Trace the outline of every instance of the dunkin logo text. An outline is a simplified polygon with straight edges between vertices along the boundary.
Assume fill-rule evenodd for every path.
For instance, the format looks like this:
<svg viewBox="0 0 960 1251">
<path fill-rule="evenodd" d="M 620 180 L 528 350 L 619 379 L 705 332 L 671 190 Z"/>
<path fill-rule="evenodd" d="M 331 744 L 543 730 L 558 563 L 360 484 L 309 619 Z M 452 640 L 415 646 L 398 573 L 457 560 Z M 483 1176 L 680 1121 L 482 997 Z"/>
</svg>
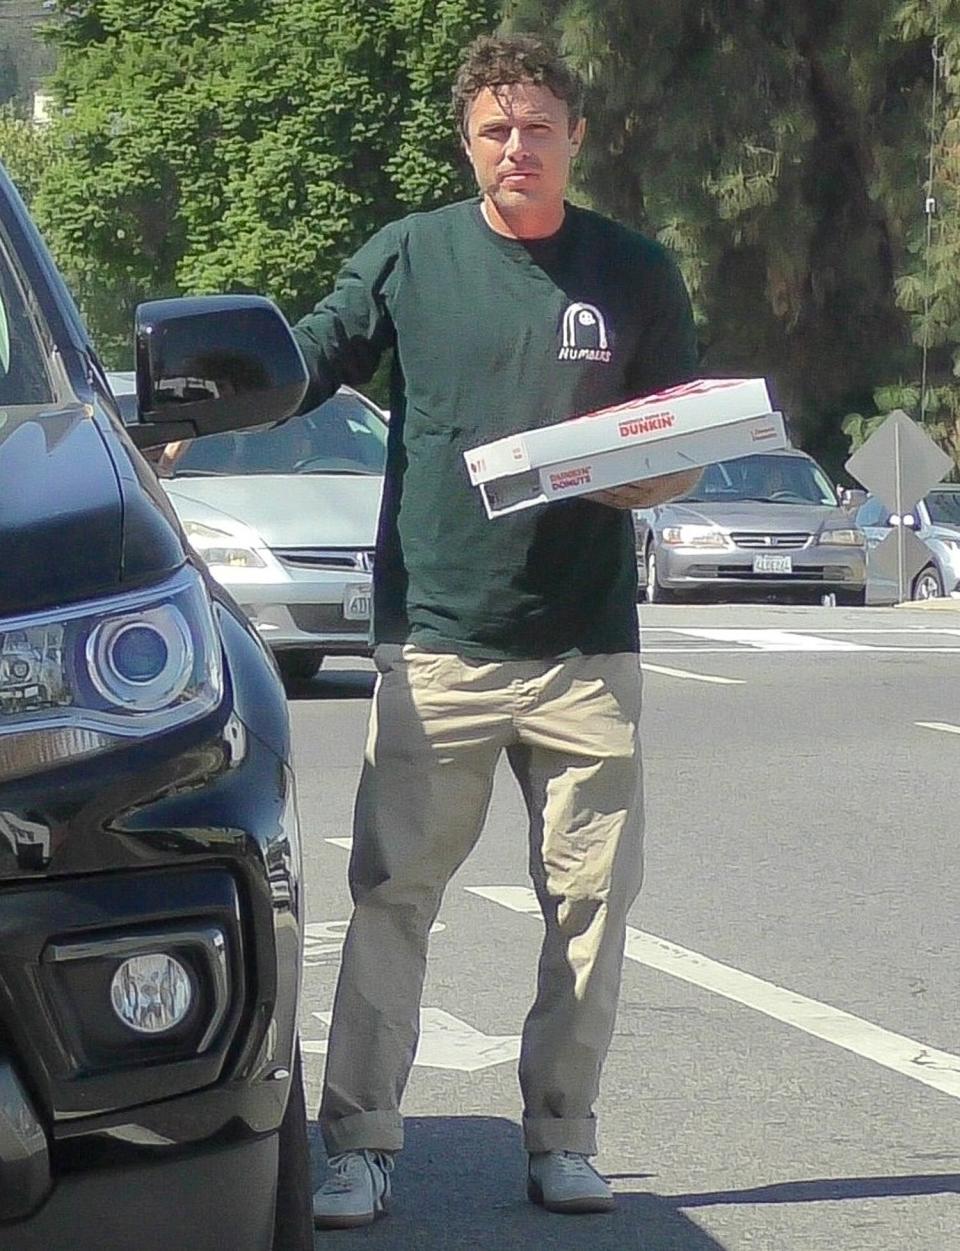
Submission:
<svg viewBox="0 0 960 1251">
<path fill-rule="evenodd" d="M 549 477 L 551 488 L 556 491 L 565 490 L 591 484 L 592 480 L 592 469 L 588 466 L 582 466 L 551 473 Z"/>
<path fill-rule="evenodd" d="M 645 418 L 627 420 L 620 423 L 618 429 L 621 438 L 632 438 L 671 428 L 675 425 L 675 415 L 668 413 L 658 413 Z"/>
</svg>

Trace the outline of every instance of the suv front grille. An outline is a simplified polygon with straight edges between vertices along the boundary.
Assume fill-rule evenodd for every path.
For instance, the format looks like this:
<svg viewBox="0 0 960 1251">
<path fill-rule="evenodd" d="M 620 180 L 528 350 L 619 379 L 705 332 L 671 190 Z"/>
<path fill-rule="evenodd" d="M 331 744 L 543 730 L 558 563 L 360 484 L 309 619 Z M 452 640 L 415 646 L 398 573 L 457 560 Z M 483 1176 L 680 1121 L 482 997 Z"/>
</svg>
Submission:
<svg viewBox="0 0 960 1251">
<path fill-rule="evenodd" d="M 780 533 L 758 532 L 731 532 L 730 537 L 734 544 L 741 548 L 749 550 L 797 550 L 806 547 L 812 536 L 807 532 L 784 532 Z"/>
</svg>

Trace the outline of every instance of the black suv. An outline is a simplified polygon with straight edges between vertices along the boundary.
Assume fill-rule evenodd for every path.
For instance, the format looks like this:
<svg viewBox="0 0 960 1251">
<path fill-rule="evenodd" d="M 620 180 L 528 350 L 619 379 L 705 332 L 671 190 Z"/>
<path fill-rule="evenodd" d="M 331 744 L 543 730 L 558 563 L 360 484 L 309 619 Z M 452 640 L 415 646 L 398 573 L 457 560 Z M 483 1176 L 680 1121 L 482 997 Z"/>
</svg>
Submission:
<svg viewBox="0 0 960 1251">
<path fill-rule="evenodd" d="M 139 447 L 285 418 L 297 407 L 307 385 L 303 361 L 278 310 L 258 297 L 214 297 L 143 304 L 136 315 L 137 397 L 127 428 L 72 300 L 8 178 L 0 172 L 0 1247 L 8 1251 L 292 1251 L 311 1246 L 305 1111 L 296 1037 L 302 936 L 299 836 L 284 693 L 275 666 L 244 616 L 199 564 Z"/>
</svg>

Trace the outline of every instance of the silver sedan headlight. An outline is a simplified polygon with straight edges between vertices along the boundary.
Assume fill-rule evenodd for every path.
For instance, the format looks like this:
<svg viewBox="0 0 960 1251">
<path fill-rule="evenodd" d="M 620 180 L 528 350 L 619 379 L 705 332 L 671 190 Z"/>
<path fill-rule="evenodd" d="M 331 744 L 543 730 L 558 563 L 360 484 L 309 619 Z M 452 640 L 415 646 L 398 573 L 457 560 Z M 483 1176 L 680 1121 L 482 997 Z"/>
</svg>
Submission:
<svg viewBox="0 0 960 1251">
<path fill-rule="evenodd" d="M 664 527 L 662 534 L 662 542 L 667 546 L 724 549 L 731 547 L 731 541 L 725 532 L 713 525 L 684 524 Z"/>
<path fill-rule="evenodd" d="M 856 528 L 844 528 L 840 529 L 832 529 L 821 532 L 820 539 L 821 544 L 845 546 L 865 546 L 866 541 L 864 532 Z"/>
<path fill-rule="evenodd" d="M 254 547 L 227 531 L 214 528 L 192 520 L 185 520 L 184 529 L 193 547 L 208 566 L 235 569 L 266 568 L 266 563 Z"/>
<path fill-rule="evenodd" d="M 222 695 L 222 659 L 207 589 L 195 570 L 188 566 L 168 582 L 150 589 L 0 622 L 0 778 L 11 778 L 115 748 L 132 739 L 156 734 L 200 717 L 217 706 Z"/>
</svg>

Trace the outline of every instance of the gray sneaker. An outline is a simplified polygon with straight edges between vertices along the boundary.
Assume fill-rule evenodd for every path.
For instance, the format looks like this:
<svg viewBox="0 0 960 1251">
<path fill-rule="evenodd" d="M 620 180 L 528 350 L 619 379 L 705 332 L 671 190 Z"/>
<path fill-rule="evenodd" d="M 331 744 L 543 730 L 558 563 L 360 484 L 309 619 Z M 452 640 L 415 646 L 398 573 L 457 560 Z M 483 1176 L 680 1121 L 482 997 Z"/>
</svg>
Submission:
<svg viewBox="0 0 960 1251">
<path fill-rule="evenodd" d="M 328 1177 L 313 1197 L 313 1213 L 315 1227 L 327 1229 L 351 1228 L 372 1223 L 378 1215 L 386 1214 L 391 1196 L 391 1174 L 394 1160 L 390 1154 L 371 1150 L 357 1150 L 342 1153 L 328 1158 Z"/>
<path fill-rule="evenodd" d="M 615 1205 L 614 1195 L 609 1185 L 592 1166 L 585 1155 L 571 1152 L 530 1153 L 527 1192 L 530 1200 L 553 1212 L 564 1213 L 594 1213 L 611 1211 Z"/>
</svg>

